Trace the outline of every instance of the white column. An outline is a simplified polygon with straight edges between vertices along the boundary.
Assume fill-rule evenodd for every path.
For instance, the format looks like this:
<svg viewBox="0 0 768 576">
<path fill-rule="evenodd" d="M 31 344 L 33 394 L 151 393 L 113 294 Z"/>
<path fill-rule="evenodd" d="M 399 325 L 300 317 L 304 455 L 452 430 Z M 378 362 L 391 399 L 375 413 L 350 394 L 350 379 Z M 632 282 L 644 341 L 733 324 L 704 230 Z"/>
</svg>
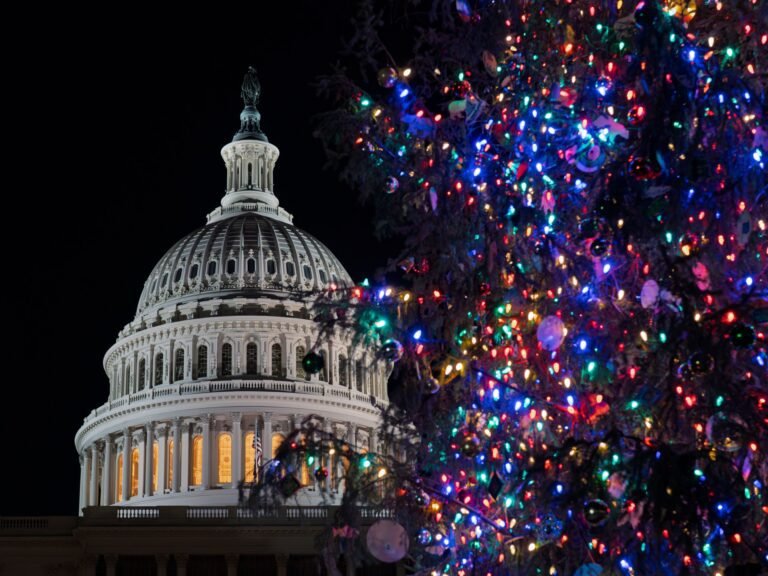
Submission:
<svg viewBox="0 0 768 576">
<path fill-rule="evenodd" d="M 102 466 L 102 478 L 101 499 L 100 504 L 103 506 L 107 506 L 112 503 L 111 497 L 112 491 L 112 476 L 113 456 L 112 452 L 113 444 L 111 439 L 108 435 L 104 440 L 104 454 Z"/>
<path fill-rule="evenodd" d="M 129 490 L 130 486 L 130 471 L 131 467 L 130 452 L 132 439 L 129 430 L 126 428 L 123 433 L 123 439 L 122 454 L 123 458 L 122 483 L 122 491 L 121 495 L 123 503 L 127 502 L 130 492 Z"/>
<path fill-rule="evenodd" d="M 143 469 L 144 473 L 143 492 L 140 492 L 139 496 L 151 496 L 153 492 L 152 482 L 154 461 L 153 463 L 154 422 L 150 422 L 146 426 L 145 432 L 144 465 Z"/>
<path fill-rule="evenodd" d="M 173 421 L 172 430 L 174 445 L 173 462 L 171 464 L 173 472 L 172 477 L 172 492 L 179 492 L 181 483 L 181 463 L 182 443 L 181 439 L 182 423 L 180 418 L 178 418 Z"/>
<path fill-rule="evenodd" d="M 87 501 L 87 496 L 86 491 L 88 484 L 88 478 L 89 464 L 87 460 L 88 452 L 84 450 L 83 454 L 79 454 L 80 472 L 80 485 L 78 509 L 78 515 L 82 515 L 82 510 L 85 506 Z"/>
<path fill-rule="evenodd" d="M 95 441 L 91 446 L 89 451 L 90 461 L 90 479 L 88 497 L 87 501 L 89 506 L 97 506 L 97 489 L 98 469 L 99 453 L 97 444 Z"/>
<path fill-rule="evenodd" d="M 168 466 L 167 462 L 168 434 L 167 424 L 161 424 L 157 426 L 158 442 L 158 450 L 157 475 L 158 479 L 157 488 L 157 494 L 163 494 L 167 485 L 166 471 Z"/>
<path fill-rule="evenodd" d="M 139 453 L 137 482 L 136 497 L 139 498 L 143 497 L 146 488 L 145 483 L 144 471 L 147 459 L 147 454 L 145 448 L 146 435 L 144 430 L 142 429 L 137 431 L 134 436 L 137 442 Z"/>
<path fill-rule="evenodd" d="M 211 415 L 207 414 L 202 420 L 201 424 L 202 428 L 203 445 L 202 452 L 202 485 L 203 489 L 209 489 L 211 485 L 212 450 L 211 449 Z"/>
<path fill-rule="evenodd" d="M 241 419 L 241 413 L 235 411 L 232 415 L 232 482 L 233 486 L 244 479 L 243 466 L 243 453 L 242 442 Z"/>
<path fill-rule="evenodd" d="M 174 486 L 180 486 L 180 491 L 185 492 L 189 490 L 190 460 L 190 444 L 189 423 L 183 422 L 181 425 L 181 440 L 180 449 L 176 449 L 180 454 L 180 466 L 179 475 L 174 471 Z"/>
</svg>

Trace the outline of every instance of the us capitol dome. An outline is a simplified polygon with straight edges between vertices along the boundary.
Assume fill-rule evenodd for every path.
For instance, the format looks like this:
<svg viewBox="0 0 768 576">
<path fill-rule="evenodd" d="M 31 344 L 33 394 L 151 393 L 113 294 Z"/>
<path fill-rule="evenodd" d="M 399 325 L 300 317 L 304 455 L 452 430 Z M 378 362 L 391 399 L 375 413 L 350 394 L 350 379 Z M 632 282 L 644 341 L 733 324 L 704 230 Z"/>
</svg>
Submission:
<svg viewBox="0 0 768 576">
<path fill-rule="evenodd" d="M 75 443 L 81 465 L 79 509 L 96 506 L 231 506 L 237 503 L 239 482 L 253 480 L 256 438 L 260 438 L 265 462 L 284 437 L 309 414 L 321 417 L 325 430 L 374 452 L 378 449 L 376 433 L 380 405 L 386 404 L 387 365 L 369 349 L 355 345 L 351 334 L 339 332 L 321 340 L 312 309 L 313 294 L 333 287 L 348 288 L 353 284 L 342 264 L 320 241 L 293 225 L 291 215 L 281 207 L 274 191 L 273 171 L 280 152 L 261 131 L 257 104 L 260 87 L 252 69 L 245 77 L 242 90 L 245 106 L 240 116 L 241 128 L 221 152 L 226 168 L 226 192 L 219 206 L 209 214 L 205 225 L 180 239 L 161 257 L 146 279 L 134 319 L 124 327 L 103 359 L 110 393 L 105 404 L 91 411 L 76 434 Z M 297 505 L 320 502 L 312 469 L 307 465 L 298 474 L 303 487 L 295 496 Z M 341 491 L 341 462 L 326 454 L 321 463 L 328 471 L 330 487 Z M 322 354 L 326 365 L 318 374 L 306 374 L 301 361 L 310 350 Z"/>
</svg>

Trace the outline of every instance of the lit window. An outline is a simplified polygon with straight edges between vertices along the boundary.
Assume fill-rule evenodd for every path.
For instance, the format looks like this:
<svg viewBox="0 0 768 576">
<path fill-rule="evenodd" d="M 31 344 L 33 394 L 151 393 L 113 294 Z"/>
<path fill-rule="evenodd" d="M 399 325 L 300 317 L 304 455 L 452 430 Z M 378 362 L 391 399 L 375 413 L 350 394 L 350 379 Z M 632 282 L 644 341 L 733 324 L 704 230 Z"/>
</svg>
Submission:
<svg viewBox="0 0 768 576">
<path fill-rule="evenodd" d="M 232 438 L 230 433 L 223 433 L 219 435 L 218 442 L 218 482 L 222 484 L 232 483 Z"/>
<path fill-rule="evenodd" d="M 286 438 L 281 434 L 277 433 L 273 433 L 271 441 L 271 454 L 270 458 L 274 458 L 278 450 Z"/>
<path fill-rule="evenodd" d="M 158 469 L 159 447 L 158 442 L 154 441 L 152 445 L 152 493 L 156 493 L 158 488 Z"/>
<path fill-rule="evenodd" d="M 168 439 L 168 447 L 166 467 L 167 469 L 167 488 L 171 490 L 173 486 L 174 456 L 174 443 L 173 439 Z"/>
<path fill-rule="evenodd" d="M 254 445 L 255 435 L 252 431 L 245 435 L 244 447 L 245 451 L 245 456 L 244 460 L 245 464 L 245 482 L 253 482 L 254 478 L 255 454 L 255 449 Z"/>
<path fill-rule="evenodd" d="M 228 343 L 224 343 L 222 347 L 222 376 L 232 376 L 232 345 Z"/>
<path fill-rule="evenodd" d="M 206 345 L 202 345 L 198 347 L 197 368 L 197 378 L 207 377 L 208 351 Z"/>
<path fill-rule="evenodd" d="M 202 477 L 203 441 L 202 436 L 199 435 L 194 437 L 192 448 L 192 458 L 191 475 L 190 484 L 197 486 L 202 485 Z"/>
<path fill-rule="evenodd" d="M 250 375 L 255 375 L 258 373 L 257 352 L 257 346 L 255 342 L 251 342 L 247 344 L 246 351 L 246 373 Z"/>
<path fill-rule="evenodd" d="M 280 344 L 274 343 L 271 348 L 271 373 L 273 377 L 278 377 L 282 376 L 282 350 Z"/>
<path fill-rule="evenodd" d="M 174 381 L 178 381 L 183 379 L 184 371 L 184 350 L 180 348 L 175 351 L 174 366 Z"/>
<path fill-rule="evenodd" d="M 303 359 L 306 354 L 304 346 L 297 346 L 296 351 L 296 377 L 300 379 L 309 379 L 309 376 L 306 372 L 303 366 Z"/>
<path fill-rule="evenodd" d="M 131 479 L 130 496 L 134 497 L 138 495 L 139 469 L 139 452 L 138 448 L 133 448 L 131 452 Z"/>
<path fill-rule="evenodd" d="M 158 385 L 162 384 L 163 380 L 163 353 L 156 354 L 155 362 L 154 385 Z"/>
<path fill-rule="evenodd" d="M 123 475 L 123 457 L 122 453 L 117 456 L 117 463 L 116 470 L 117 468 L 116 479 L 116 501 L 118 502 L 122 501 Z"/>
</svg>

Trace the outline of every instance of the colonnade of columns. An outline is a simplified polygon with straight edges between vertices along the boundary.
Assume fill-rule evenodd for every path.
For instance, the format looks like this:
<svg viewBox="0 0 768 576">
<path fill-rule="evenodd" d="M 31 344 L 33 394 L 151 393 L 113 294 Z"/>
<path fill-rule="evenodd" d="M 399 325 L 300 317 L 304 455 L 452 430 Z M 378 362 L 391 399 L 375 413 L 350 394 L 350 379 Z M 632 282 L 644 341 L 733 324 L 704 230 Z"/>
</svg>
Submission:
<svg viewBox="0 0 768 576">
<path fill-rule="evenodd" d="M 233 412 L 225 414 L 203 414 L 196 417 L 176 418 L 166 422 L 151 422 L 139 427 L 126 428 L 116 434 L 108 434 L 87 447 L 81 454 L 80 510 L 89 506 L 105 506 L 160 495 L 216 488 L 235 488 L 241 480 L 249 479 L 252 464 L 256 459 L 252 437 L 256 430 L 261 440 L 264 463 L 271 458 L 273 448 L 287 432 L 300 425 L 303 414 L 275 415 L 269 412 L 252 415 Z M 360 426 L 352 421 L 342 422 L 327 420 L 323 423 L 324 430 L 375 453 L 378 447 L 375 429 Z M 334 466 L 330 455 L 322 455 L 320 464 L 327 469 L 329 486 L 337 486 L 341 472 L 340 461 Z M 304 480 L 311 486 L 313 477 Z"/>
</svg>

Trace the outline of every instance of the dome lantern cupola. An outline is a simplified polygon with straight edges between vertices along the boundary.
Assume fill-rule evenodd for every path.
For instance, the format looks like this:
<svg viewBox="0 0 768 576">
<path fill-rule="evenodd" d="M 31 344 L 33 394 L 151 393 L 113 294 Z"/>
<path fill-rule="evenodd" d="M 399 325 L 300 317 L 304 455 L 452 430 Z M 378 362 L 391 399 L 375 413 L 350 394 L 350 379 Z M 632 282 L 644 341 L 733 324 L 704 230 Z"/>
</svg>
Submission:
<svg viewBox="0 0 768 576">
<path fill-rule="evenodd" d="M 222 148 L 221 154 L 227 168 L 227 178 L 226 193 L 221 201 L 221 206 L 208 215 L 209 223 L 234 216 L 243 212 L 257 212 L 271 218 L 288 223 L 292 223 L 292 215 L 279 207 L 279 201 L 273 192 L 274 184 L 274 168 L 279 155 L 279 149 L 268 141 L 260 126 L 261 115 L 256 106 L 260 97 L 261 87 L 254 68 L 250 67 L 244 78 L 241 90 L 244 107 L 240 115 L 241 126 L 231 142 Z"/>
</svg>

